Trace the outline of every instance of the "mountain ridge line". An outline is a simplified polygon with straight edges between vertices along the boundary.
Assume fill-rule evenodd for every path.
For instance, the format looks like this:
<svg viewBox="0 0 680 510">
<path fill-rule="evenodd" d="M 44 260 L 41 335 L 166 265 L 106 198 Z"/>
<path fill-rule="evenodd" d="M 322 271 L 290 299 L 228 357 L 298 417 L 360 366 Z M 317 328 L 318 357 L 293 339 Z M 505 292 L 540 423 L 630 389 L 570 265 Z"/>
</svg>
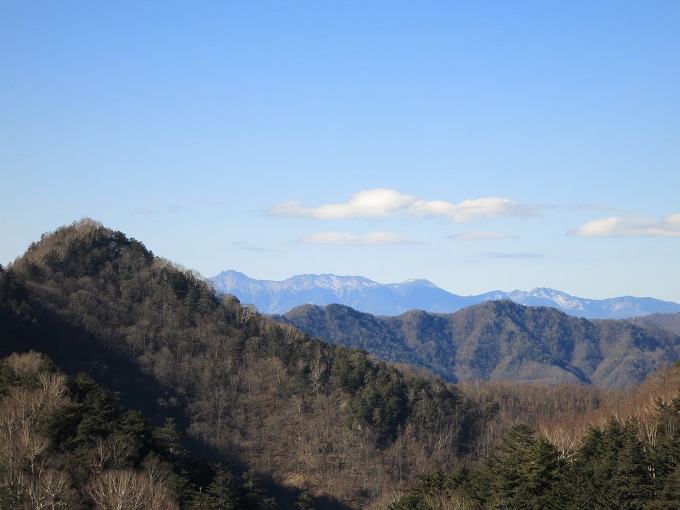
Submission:
<svg viewBox="0 0 680 510">
<path fill-rule="evenodd" d="M 410 310 L 421 310 L 433 313 L 452 313 L 469 306 L 489 301 L 507 299 L 525 306 L 544 306 L 553 307 L 573 316 L 591 319 L 621 319 L 658 313 L 680 313 L 680 304 L 649 297 L 624 296 L 602 299 L 581 298 L 547 287 L 537 287 L 530 291 L 515 290 L 508 292 L 496 290 L 477 295 L 462 296 L 447 291 L 426 279 L 409 279 L 399 283 L 381 284 L 362 276 L 340 276 L 329 273 L 296 275 L 284 280 L 257 280 L 235 270 L 228 270 L 208 279 L 219 292 L 236 296 L 243 303 L 255 305 L 260 312 L 271 315 L 284 314 L 297 306 L 308 304 L 323 306 L 330 304 L 340 304 L 349 306 L 357 310 L 375 315 L 396 316 Z"/>
</svg>

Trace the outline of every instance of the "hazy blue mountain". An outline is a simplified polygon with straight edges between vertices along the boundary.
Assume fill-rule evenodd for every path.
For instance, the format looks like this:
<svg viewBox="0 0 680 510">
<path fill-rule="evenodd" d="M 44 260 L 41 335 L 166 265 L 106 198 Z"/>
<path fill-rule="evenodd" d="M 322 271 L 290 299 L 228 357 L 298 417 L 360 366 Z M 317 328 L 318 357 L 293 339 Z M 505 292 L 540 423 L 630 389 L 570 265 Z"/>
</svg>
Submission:
<svg viewBox="0 0 680 510">
<path fill-rule="evenodd" d="M 638 297 L 626 296 L 599 300 L 575 297 L 560 291 L 548 288 L 537 288 L 529 292 L 516 290 L 508 293 L 497 291 L 476 296 L 484 301 L 490 300 L 507 299 L 526 306 L 546 306 L 556 308 L 570 315 L 587 318 L 614 319 L 620 319 L 638 316 L 644 316 L 656 313 L 675 313 L 680 312 L 680 304 L 647 297 Z"/>
<path fill-rule="evenodd" d="M 330 274 L 318 275 L 297 275 L 282 281 L 260 280 L 252 279 L 239 272 L 231 270 L 222 273 L 210 279 L 218 292 L 235 295 L 244 304 L 254 304 L 260 312 L 268 314 L 282 314 L 297 306 L 304 304 L 314 304 L 320 306 L 331 304 L 341 304 L 375 315 L 397 315 L 414 308 L 443 313 L 459 309 L 477 302 L 448 292 L 425 280 L 411 280 L 396 284 L 381 284 L 360 276 L 338 276 Z"/>
<path fill-rule="evenodd" d="M 538 288 L 528 292 L 516 290 L 511 292 L 495 291 L 475 296 L 460 296 L 441 289 L 431 282 L 421 279 L 408 280 L 401 283 L 381 284 L 360 276 L 314 275 L 297 275 L 282 281 L 260 280 L 253 279 L 240 272 L 229 270 L 210 278 L 217 291 L 234 295 L 244 304 L 253 304 L 264 314 L 283 314 L 297 306 L 308 304 L 323 306 L 330 304 L 342 304 L 359 311 L 375 315 L 396 316 L 410 310 L 421 310 L 433 313 L 452 313 L 469 306 L 493 300 L 509 299 L 524 306 L 546 306 L 556 308 L 570 315 L 587 318 L 616 319 L 660 313 L 680 313 L 680 304 L 651 298 L 623 297 L 599 300 L 575 297 L 553 289 Z"/>
</svg>

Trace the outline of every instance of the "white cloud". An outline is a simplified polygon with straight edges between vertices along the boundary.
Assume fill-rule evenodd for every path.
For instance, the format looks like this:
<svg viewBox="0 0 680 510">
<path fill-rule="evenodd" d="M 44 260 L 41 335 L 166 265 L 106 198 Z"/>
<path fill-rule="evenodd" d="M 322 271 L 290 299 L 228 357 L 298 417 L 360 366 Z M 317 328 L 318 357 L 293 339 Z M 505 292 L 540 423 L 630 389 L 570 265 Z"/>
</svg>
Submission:
<svg viewBox="0 0 680 510">
<path fill-rule="evenodd" d="M 511 199 L 496 197 L 488 197 L 484 198 L 467 200 L 457 204 L 441 201 L 415 201 L 408 209 L 408 213 L 418 216 L 441 216 L 454 223 L 460 223 L 493 218 L 512 217 L 526 217 L 535 215 L 538 210 L 537 206 L 522 205 Z"/>
<path fill-rule="evenodd" d="M 307 244 L 355 245 L 384 245 L 407 244 L 415 244 L 417 242 L 396 234 L 385 232 L 373 232 L 358 236 L 351 234 L 335 232 L 323 232 L 303 237 L 297 240 L 298 243 Z"/>
<path fill-rule="evenodd" d="M 317 207 L 306 207 L 297 201 L 282 202 L 271 207 L 267 212 L 274 216 L 308 218 L 330 220 L 359 217 L 366 218 L 386 218 L 398 215 L 407 215 L 417 217 L 441 217 L 455 223 L 502 217 L 525 217 L 535 215 L 541 207 L 520 204 L 511 199 L 496 197 L 490 197 L 464 201 L 457 204 L 439 200 L 431 201 L 424 201 L 410 195 L 406 195 L 390 189 L 382 188 L 362 191 L 351 196 L 347 202 L 339 204 L 328 204 Z"/>
<path fill-rule="evenodd" d="M 485 231 L 479 230 L 481 231 L 472 231 L 454 234 L 447 237 L 451 239 L 466 241 L 487 240 L 516 239 L 517 239 L 517 236 L 513 234 L 505 232 Z"/>
<path fill-rule="evenodd" d="M 652 236 L 661 237 L 680 237 L 680 214 L 674 214 L 659 219 L 646 217 L 636 216 L 627 217 L 617 216 L 600 219 L 589 222 L 571 231 L 570 234 L 578 236 L 605 237 L 648 237 Z"/>
<path fill-rule="evenodd" d="M 295 217 L 304 217 L 328 220 L 356 217 L 368 217 L 372 218 L 389 217 L 403 212 L 410 204 L 414 202 L 416 198 L 388 189 L 376 189 L 359 192 L 351 196 L 347 202 L 342 204 L 332 204 L 324 205 L 314 208 L 303 207 L 298 201 L 290 201 L 277 204 L 267 211 L 274 216 Z"/>
</svg>

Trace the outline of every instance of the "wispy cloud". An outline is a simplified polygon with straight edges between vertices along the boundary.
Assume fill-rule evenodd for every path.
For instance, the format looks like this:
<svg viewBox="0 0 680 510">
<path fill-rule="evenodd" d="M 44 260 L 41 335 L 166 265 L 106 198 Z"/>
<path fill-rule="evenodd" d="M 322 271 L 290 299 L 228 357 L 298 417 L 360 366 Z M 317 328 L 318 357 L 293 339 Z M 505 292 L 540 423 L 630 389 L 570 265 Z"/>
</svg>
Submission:
<svg viewBox="0 0 680 510">
<path fill-rule="evenodd" d="M 511 199 L 494 197 L 466 200 L 457 204 L 441 200 L 427 201 L 389 189 L 381 188 L 361 191 L 353 195 L 344 203 L 323 205 L 316 207 L 306 207 L 296 200 L 277 203 L 266 212 L 272 216 L 329 220 L 352 218 L 385 218 L 401 215 L 416 217 L 440 217 L 456 223 L 503 217 L 527 217 L 536 215 L 543 206 L 520 204 Z"/>
<path fill-rule="evenodd" d="M 448 238 L 451 239 L 465 241 L 492 240 L 515 239 L 519 237 L 515 235 L 507 232 L 487 231 L 480 230 L 478 231 L 472 231 L 449 235 Z"/>
<path fill-rule="evenodd" d="M 358 236 L 351 234 L 335 232 L 323 232 L 299 238 L 296 242 L 304 244 L 318 244 L 341 245 L 388 245 L 417 244 L 417 242 L 397 234 L 386 232 L 373 232 Z"/>
<path fill-rule="evenodd" d="M 495 218 L 512 217 L 526 217 L 535 216 L 542 207 L 533 205 L 520 204 L 511 199 L 496 197 L 487 197 L 485 198 L 466 200 L 457 204 L 441 201 L 417 201 L 410 205 L 408 212 L 415 216 L 440 216 L 454 223 L 458 223 Z"/>
<path fill-rule="evenodd" d="M 576 211 L 586 211 L 584 212 L 593 211 L 618 212 L 622 212 L 624 210 L 612 206 L 607 204 L 583 204 L 579 205 L 571 206 L 571 210 Z"/>
<path fill-rule="evenodd" d="M 657 218 L 638 216 L 630 216 L 626 217 L 620 216 L 609 217 L 591 221 L 577 228 L 570 232 L 571 235 L 579 236 L 602 237 L 680 237 L 680 214 L 674 214 L 657 219 Z"/>
</svg>

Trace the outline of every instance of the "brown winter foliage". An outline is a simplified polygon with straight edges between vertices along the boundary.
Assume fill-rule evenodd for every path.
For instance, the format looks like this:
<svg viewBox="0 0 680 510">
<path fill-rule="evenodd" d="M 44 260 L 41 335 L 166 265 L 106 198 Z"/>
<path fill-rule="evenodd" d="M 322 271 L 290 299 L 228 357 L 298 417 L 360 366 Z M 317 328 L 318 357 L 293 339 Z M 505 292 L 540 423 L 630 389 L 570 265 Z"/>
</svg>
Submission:
<svg viewBox="0 0 680 510">
<path fill-rule="evenodd" d="M 252 468 L 281 486 L 307 491 L 321 499 L 361 507 L 414 478 L 415 473 L 447 464 L 468 454 L 476 411 L 452 385 L 407 376 L 383 363 L 373 363 L 364 352 L 321 343 L 289 326 L 278 325 L 230 297 L 221 300 L 197 274 L 153 255 L 142 244 L 87 219 L 45 236 L 2 273 L 4 331 L 13 350 L 42 349 L 70 373 L 84 371 L 120 394 L 122 402 L 142 410 L 159 424 L 166 417 L 174 418 L 189 438 L 197 441 L 198 453 L 242 469 Z M 89 490 L 99 493 L 105 489 L 94 485 Z"/>
<path fill-rule="evenodd" d="M 45 235 L 9 267 L 0 271 L 0 354 L 35 349 L 46 353 L 71 376 L 83 371 L 110 390 L 118 392 L 122 404 L 141 411 L 157 425 L 172 417 L 194 453 L 233 467 L 237 473 L 251 469 L 293 497 L 305 491 L 319 508 L 367 508 L 389 500 L 398 488 L 412 484 L 420 473 L 479 463 L 505 431 L 520 421 L 550 431 L 549 423 L 576 423 L 576 417 L 599 408 L 610 398 L 605 391 L 577 384 L 554 386 L 472 382 L 455 385 L 371 358 L 366 351 L 325 343 L 289 325 L 276 323 L 230 296 L 219 298 L 197 273 L 155 256 L 140 243 L 88 219 Z M 81 484 L 81 497 L 103 502 L 113 492 L 163 495 L 182 503 L 181 493 L 165 493 L 141 475 L 141 465 L 122 461 L 117 468 Z M 115 447 L 115 436 L 89 446 L 88 462 L 115 464 L 106 451 L 115 450 L 125 458 L 125 448 Z M 531 354 L 536 342 L 518 329 L 516 336 Z M 417 318 L 422 327 L 432 326 L 438 318 Z M 23 449 L 40 449 L 40 440 L 30 440 Z M 22 453 L 6 453 L 6 459 L 29 458 Z M 46 380 L 45 385 L 58 395 L 58 384 Z M 56 472 L 50 486 L 59 485 Z M 413 348 L 422 341 L 411 338 Z M 471 317 L 467 327 L 476 330 Z"/>
</svg>

